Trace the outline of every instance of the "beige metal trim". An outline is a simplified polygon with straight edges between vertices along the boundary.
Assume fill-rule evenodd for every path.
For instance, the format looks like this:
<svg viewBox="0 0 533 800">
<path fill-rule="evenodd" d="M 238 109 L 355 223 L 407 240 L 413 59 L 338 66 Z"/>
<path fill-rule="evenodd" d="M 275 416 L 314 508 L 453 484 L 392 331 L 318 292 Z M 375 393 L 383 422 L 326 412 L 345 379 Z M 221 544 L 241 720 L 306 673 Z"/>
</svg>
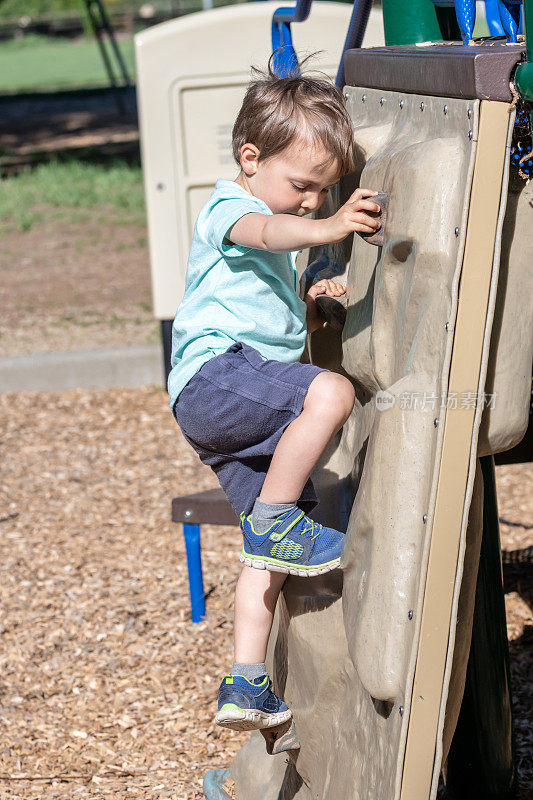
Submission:
<svg viewBox="0 0 533 800">
<path fill-rule="evenodd" d="M 401 800 L 427 800 L 430 796 L 440 709 L 442 696 L 460 544 L 466 522 L 465 496 L 474 430 L 476 409 L 459 407 L 447 410 L 427 574 L 402 781 Z M 506 153 L 509 106 L 503 103 L 485 101 L 481 103 L 479 132 L 471 195 L 450 372 L 449 393 L 456 392 L 458 397 L 465 392 L 477 394 L 492 272 L 494 246 L 496 237 Z"/>
</svg>

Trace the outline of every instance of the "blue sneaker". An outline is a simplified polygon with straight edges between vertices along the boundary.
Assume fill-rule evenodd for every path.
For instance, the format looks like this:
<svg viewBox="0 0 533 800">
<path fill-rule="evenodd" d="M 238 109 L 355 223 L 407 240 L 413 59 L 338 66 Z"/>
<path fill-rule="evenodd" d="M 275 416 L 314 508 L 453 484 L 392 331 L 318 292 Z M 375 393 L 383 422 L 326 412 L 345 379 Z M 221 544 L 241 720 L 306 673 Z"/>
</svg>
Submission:
<svg viewBox="0 0 533 800">
<path fill-rule="evenodd" d="M 218 705 L 218 712 L 214 720 L 218 725 L 238 731 L 269 728 L 279 725 L 291 718 L 292 714 L 288 706 L 272 692 L 272 682 L 267 674 L 259 684 L 249 680 L 243 676 L 238 675 L 234 676 L 226 675 L 219 688 Z"/>
<path fill-rule="evenodd" d="M 343 533 L 315 522 L 305 515 L 299 508 L 296 507 L 280 515 L 268 530 L 262 534 L 256 533 L 253 527 L 251 514 L 247 517 L 241 512 L 241 524 L 243 536 L 243 547 L 240 560 L 251 567 L 307 577 L 325 573 L 339 566 L 345 537 Z"/>
</svg>

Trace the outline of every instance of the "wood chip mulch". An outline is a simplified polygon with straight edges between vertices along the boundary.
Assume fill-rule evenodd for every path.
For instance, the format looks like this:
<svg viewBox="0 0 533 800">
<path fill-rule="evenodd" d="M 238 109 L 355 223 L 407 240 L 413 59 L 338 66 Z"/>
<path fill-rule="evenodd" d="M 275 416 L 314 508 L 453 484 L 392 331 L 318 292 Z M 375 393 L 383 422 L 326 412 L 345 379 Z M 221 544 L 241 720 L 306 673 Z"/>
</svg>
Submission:
<svg viewBox="0 0 533 800">
<path fill-rule="evenodd" d="M 0 395 L 0 560 L 1 567 L 0 666 L 0 799 L 81 798 L 171 798 L 201 800 L 201 778 L 210 767 L 226 767 L 248 737 L 213 726 L 218 682 L 232 661 L 232 599 L 238 572 L 239 529 L 235 527 L 202 526 L 202 549 L 208 620 L 195 626 L 190 621 L 185 555 L 181 527 L 170 522 L 170 501 L 175 496 L 218 486 L 217 481 L 183 439 L 171 415 L 166 392 L 161 387 Z M 509 625 L 522 798 L 532 796 L 531 732 L 526 720 L 531 708 L 531 594 L 518 582 L 506 596 Z M 531 465 L 511 465 L 497 468 L 504 549 L 511 551 L 531 545 Z"/>
</svg>

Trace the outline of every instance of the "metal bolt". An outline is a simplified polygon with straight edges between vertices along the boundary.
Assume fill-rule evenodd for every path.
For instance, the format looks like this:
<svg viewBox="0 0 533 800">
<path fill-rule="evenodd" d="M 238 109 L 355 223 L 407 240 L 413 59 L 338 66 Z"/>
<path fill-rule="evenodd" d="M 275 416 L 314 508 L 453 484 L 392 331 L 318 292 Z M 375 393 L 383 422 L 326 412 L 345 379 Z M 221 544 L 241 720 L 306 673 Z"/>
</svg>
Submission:
<svg viewBox="0 0 533 800">
<path fill-rule="evenodd" d="M 468 135 L 469 140 L 472 140 L 473 136 L 473 131 L 471 130 L 469 130 Z"/>
<path fill-rule="evenodd" d="M 424 109 L 424 102 L 422 102 L 424 101 L 420 102 L 420 110 L 423 111 Z"/>
<path fill-rule="evenodd" d="M 448 111 L 448 106 L 446 105 L 444 105 L 443 110 L 444 115 L 447 115 Z"/>
<path fill-rule="evenodd" d="M 364 103 L 366 100 L 366 96 L 367 98 L 366 94 L 363 94 L 361 98 L 361 101 Z"/>
<path fill-rule="evenodd" d="M 349 93 L 347 92 L 344 93 L 344 98 L 347 100 L 349 97 Z"/>
<path fill-rule="evenodd" d="M 184 516 L 188 518 L 192 516 L 193 513 L 192 510 L 188 509 L 184 511 Z"/>
<path fill-rule="evenodd" d="M 399 101 L 399 107 L 402 109 L 404 106 L 404 101 L 405 100 L 401 99 Z"/>
<path fill-rule="evenodd" d="M 411 620 L 412 620 L 413 616 L 413 611 L 411 610 L 409 610 L 408 615 L 408 619 Z"/>
<path fill-rule="evenodd" d="M 455 236 L 458 237 L 459 235 L 459 227 L 455 227 L 454 232 Z"/>
<path fill-rule="evenodd" d="M 449 329 L 449 322 L 446 322 L 445 325 L 445 330 L 448 331 Z"/>
<path fill-rule="evenodd" d="M 157 190 L 161 191 L 165 189 L 165 185 L 161 182 L 156 185 Z"/>
<path fill-rule="evenodd" d="M 380 105 L 383 106 L 384 102 L 384 98 L 382 97 L 381 96 L 379 103 L 380 101 Z"/>
<path fill-rule="evenodd" d="M 428 518 L 427 514 L 424 514 L 422 518 L 423 519 L 423 523 L 426 524 Z"/>
<path fill-rule="evenodd" d="M 435 418 L 434 421 L 434 427 L 437 427 L 439 423 L 439 422 L 438 418 Z"/>
<path fill-rule="evenodd" d="M 403 706 L 399 706 L 399 713 L 402 717 L 404 712 L 404 708 Z"/>
<path fill-rule="evenodd" d="M 472 115 L 472 111 L 471 108 L 468 108 L 467 111 L 467 117 L 470 119 Z"/>
</svg>

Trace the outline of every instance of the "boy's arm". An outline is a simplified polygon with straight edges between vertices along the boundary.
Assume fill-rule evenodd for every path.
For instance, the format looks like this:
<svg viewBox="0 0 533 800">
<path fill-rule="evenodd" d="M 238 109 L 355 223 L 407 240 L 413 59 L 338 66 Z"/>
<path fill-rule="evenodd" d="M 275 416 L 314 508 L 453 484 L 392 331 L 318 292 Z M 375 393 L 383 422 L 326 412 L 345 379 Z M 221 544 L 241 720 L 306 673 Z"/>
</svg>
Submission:
<svg viewBox="0 0 533 800">
<path fill-rule="evenodd" d="M 266 250 L 272 252 L 286 252 L 304 249 L 313 246 L 341 241 L 354 231 L 362 233 L 374 233 L 381 224 L 379 220 L 366 214 L 364 211 L 379 212 L 379 205 L 366 198 L 378 193 L 371 190 L 357 189 L 343 206 L 332 217 L 316 220 L 289 214 L 266 215 L 252 212 L 244 215 L 232 227 L 228 236 L 233 243 L 250 248 Z"/>
<path fill-rule="evenodd" d="M 251 248 L 265 250 L 271 252 L 289 252 L 303 249 L 320 244 L 320 231 L 317 221 L 288 214 L 269 215 L 258 213 L 248 213 L 237 221 L 233 226 L 228 236 L 233 243 Z"/>
<path fill-rule="evenodd" d="M 325 320 L 319 311 L 315 301 L 307 295 L 304 299 L 307 307 L 306 316 L 306 324 L 307 334 L 311 334 L 316 330 L 324 326 Z"/>
</svg>

